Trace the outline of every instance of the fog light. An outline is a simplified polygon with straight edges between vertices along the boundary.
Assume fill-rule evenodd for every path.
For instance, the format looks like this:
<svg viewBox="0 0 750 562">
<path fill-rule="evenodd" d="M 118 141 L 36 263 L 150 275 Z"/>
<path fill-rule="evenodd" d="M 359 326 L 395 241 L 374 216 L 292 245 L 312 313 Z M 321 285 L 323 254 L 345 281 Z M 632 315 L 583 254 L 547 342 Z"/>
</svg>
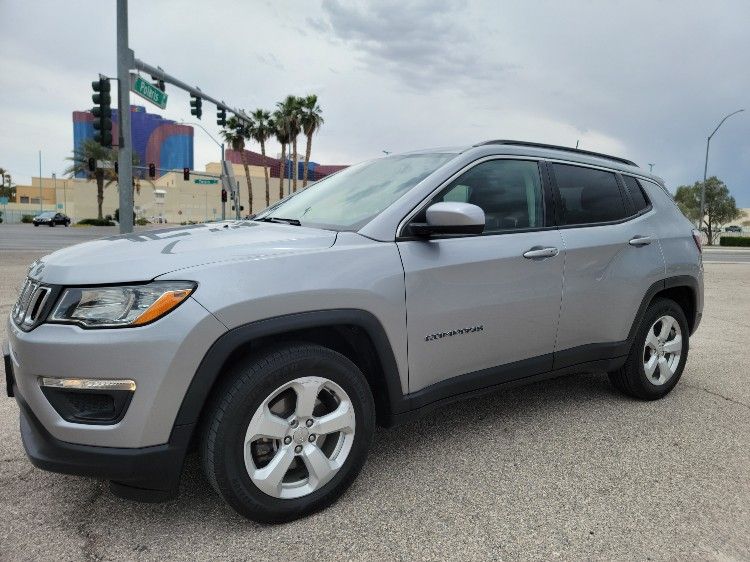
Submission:
<svg viewBox="0 0 750 562">
<path fill-rule="evenodd" d="M 75 423 L 109 425 L 119 422 L 124 415 L 135 391 L 136 385 L 135 381 L 128 379 L 89 379 L 40 377 L 39 382 L 42 392 L 59 415 L 67 421 Z"/>
</svg>

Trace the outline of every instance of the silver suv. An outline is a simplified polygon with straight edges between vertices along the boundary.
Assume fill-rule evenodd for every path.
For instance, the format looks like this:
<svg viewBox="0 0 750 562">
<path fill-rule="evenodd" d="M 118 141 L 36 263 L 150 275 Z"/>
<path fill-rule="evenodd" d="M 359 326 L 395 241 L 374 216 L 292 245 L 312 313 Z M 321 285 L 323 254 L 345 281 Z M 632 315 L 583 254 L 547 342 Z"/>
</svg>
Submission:
<svg viewBox="0 0 750 562">
<path fill-rule="evenodd" d="M 355 165 L 289 197 L 249 221 L 205 224 L 106 238 L 57 251 L 32 265 L 9 323 L 9 346 L 4 353 L 8 390 L 20 404 L 21 433 L 30 462 L 43 469 L 109 479 L 114 494 L 150 502 L 175 496 L 186 452 L 196 448 L 212 487 L 240 514 L 258 521 L 287 521 L 330 505 L 351 483 L 364 464 L 376 424 L 393 427 L 451 402 L 492 390 L 569 373 L 608 372 L 613 385 L 631 397 L 648 400 L 664 397 L 677 383 L 688 357 L 688 339 L 700 322 L 703 305 L 702 258 L 699 238 L 658 179 L 622 158 L 559 147 L 510 141 L 491 141 L 468 147 L 413 152 Z"/>
</svg>

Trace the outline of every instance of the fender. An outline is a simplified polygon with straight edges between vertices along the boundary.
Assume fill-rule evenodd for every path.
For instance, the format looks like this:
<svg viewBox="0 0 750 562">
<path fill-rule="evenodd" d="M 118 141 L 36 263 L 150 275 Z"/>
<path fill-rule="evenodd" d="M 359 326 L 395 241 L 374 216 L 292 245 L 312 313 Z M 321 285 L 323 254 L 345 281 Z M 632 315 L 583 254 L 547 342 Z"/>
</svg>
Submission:
<svg viewBox="0 0 750 562">
<path fill-rule="evenodd" d="M 179 410 L 173 427 L 172 434 L 181 426 L 196 425 L 207 399 L 227 360 L 236 350 L 259 338 L 281 334 L 303 329 L 337 325 L 354 325 L 364 330 L 370 337 L 374 345 L 381 364 L 388 398 L 393 412 L 400 411 L 405 405 L 398 368 L 388 337 L 380 321 L 372 313 L 358 309 L 332 309 L 292 314 L 253 322 L 231 329 L 220 337 L 209 349 L 198 368 L 188 388 Z"/>
</svg>

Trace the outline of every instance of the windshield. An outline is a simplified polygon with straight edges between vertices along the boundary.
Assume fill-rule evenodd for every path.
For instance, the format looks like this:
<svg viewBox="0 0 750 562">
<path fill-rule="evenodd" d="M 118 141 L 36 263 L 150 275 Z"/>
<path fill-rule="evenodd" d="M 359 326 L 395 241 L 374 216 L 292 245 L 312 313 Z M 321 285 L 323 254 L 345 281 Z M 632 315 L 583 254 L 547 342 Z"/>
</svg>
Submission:
<svg viewBox="0 0 750 562">
<path fill-rule="evenodd" d="M 310 186 L 258 216 L 255 220 L 276 221 L 335 230 L 358 230 L 430 174 L 457 155 L 453 153 L 431 153 L 388 157 L 351 166 Z"/>
<path fill-rule="evenodd" d="M 51 218 L 55 216 L 55 213 L 53 212 L 45 212 L 38 215 L 38 218 Z"/>
</svg>

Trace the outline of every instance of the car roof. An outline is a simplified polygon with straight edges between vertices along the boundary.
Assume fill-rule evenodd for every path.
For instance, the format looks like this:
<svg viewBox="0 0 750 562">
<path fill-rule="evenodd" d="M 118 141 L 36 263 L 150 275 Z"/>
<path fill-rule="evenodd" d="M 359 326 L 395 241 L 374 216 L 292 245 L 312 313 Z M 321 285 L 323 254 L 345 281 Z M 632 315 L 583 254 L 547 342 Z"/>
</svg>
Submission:
<svg viewBox="0 0 750 562">
<path fill-rule="evenodd" d="M 663 186 L 663 179 L 641 168 L 634 162 L 625 158 L 602 153 L 569 147 L 525 141 L 500 139 L 483 141 L 470 146 L 444 147 L 412 151 L 402 154 L 447 153 L 463 153 L 474 150 L 483 155 L 490 154 L 501 154 L 536 157 L 554 160 L 560 160 L 604 167 L 648 178 Z"/>
</svg>

